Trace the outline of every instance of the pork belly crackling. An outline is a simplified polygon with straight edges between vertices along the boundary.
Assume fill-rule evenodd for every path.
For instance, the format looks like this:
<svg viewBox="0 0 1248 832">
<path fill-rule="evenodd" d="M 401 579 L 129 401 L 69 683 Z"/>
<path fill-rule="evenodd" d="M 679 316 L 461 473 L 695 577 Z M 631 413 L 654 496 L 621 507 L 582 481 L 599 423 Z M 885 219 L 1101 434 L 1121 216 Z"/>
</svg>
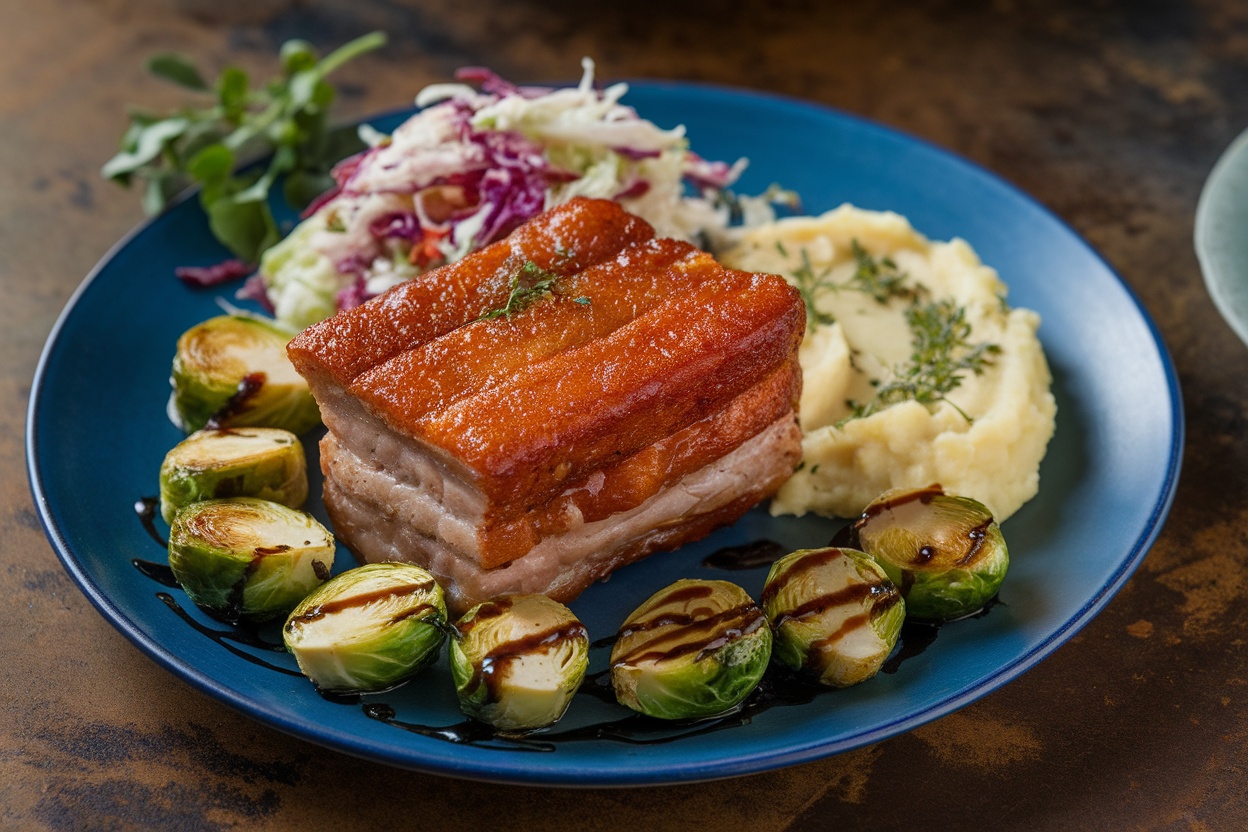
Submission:
<svg viewBox="0 0 1248 832">
<path fill-rule="evenodd" d="M 455 611 L 506 593 L 540 593 L 565 602 L 624 564 L 696 539 L 735 519 L 781 486 L 801 457 L 796 411 L 802 381 L 796 353 L 805 327 L 805 303 L 780 277 L 728 270 L 687 242 L 655 238 L 652 226 L 608 201 L 578 199 L 538 216 L 499 242 L 303 331 L 289 346 L 290 358 L 312 387 L 328 430 L 321 444 L 324 502 L 339 538 L 362 560 L 419 562 L 439 578 Z"/>
</svg>

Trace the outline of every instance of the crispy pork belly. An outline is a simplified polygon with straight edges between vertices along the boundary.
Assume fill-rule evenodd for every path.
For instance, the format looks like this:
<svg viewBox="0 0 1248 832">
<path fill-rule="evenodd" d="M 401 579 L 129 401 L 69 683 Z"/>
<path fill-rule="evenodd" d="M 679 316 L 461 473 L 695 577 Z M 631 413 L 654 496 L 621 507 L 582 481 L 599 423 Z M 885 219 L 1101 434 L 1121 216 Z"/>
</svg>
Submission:
<svg viewBox="0 0 1248 832">
<path fill-rule="evenodd" d="M 505 303 L 515 270 L 528 261 L 554 274 L 570 275 L 616 255 L 626 245 L 654 237 L 652 226 L 609 201 L 576 199 L 536 217 L 509 236 L 457 262 L 429 272 L 397 286 L 366 304 L 343 312 L 298 334 L 287 349 L 293 364 L 314 389 L 348 384 L 360 373 L 404 351 L 444 334 Z"/>
<path fill-rule="evenodd" d="M 540 592 L 566 601 L 622 564 L 702 536 L 774 493 L 801 456 L 795 410 L 801 385 L 796 353 L 805 326 L 804 303 L 779 277 L 725 270 L 708 255 L 682 242 L 658 239 L 611 203 L 581 199 L 541 216 L 499 244 L 450 265 L 306 331 L 291 343 L 291 358 L 309 381 L 330 431 L 320 447 L 326 503 L 337 534 L 362 560 L 411 560 L 425 565 L 441 578 L 456 610 L 505 592 Z M 505 316 L 482 316 L 504 305 L 522 274 L 542 274 L 551 286 L 536 301 Z"/>
</svg>

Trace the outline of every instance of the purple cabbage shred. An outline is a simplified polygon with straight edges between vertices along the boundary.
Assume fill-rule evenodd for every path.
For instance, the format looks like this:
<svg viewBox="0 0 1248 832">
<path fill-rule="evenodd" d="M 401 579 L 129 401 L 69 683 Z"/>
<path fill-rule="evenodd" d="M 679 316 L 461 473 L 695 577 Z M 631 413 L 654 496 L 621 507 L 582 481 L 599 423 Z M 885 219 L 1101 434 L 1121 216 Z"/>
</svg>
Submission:
<svg viewBox="0 0 1248 832">
<path fill-rule="evenodd" d="M 201 288 L 213 287 L 252 274 L 255 270 L 255 266 L 236 259 L 230 259 L 208 266 L 187 266 L 175 268 L 175 275 L 186 285 Z"/>
</svg>

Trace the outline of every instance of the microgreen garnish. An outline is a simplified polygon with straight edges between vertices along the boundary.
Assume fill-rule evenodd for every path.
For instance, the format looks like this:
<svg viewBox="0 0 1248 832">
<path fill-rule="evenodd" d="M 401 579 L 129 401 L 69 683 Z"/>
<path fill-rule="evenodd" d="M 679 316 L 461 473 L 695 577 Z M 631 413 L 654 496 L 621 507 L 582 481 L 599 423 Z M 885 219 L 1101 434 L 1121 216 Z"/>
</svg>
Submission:
<svg viewBox="0 0 1248 832">
<path fill-rule="evenodd" d="M 173 196 L 191 184 L 201 185 L 200 198 L 214 236 L 240 258 L 253 262 L 280 237 L 266 200 L 280 177 L 287 202 L 299 208 L 334 184 L 329 170 L 336 161 L 363 147 L 353 130 L 329 130 L 327 116 L 336 91 L 324 78 L 346 62 L 385 43 L 384 34 L 371 33 L 346 44 L 319 60 L 309 43 L 291 40 L 281 46 L 281 76 L 253 91 L 247 72 L 236 66 L 226 67 L 210 87 L 194 64 L 183 56 L 166 54 L 153 57 L 147 64 L 152 74 L 194 92 L 213 96 L 212 103 L 199 109 L 188 107 L 168 116 L 134 111 L 119 152 L 102 167 L 101 175 L 126 187 L 136 178 L 144 183 L 143 206 L 148 215 L 162 212 Z M 239 165 L 272 154 L 267 164 L 236 171 Z"/>
<path fill-rule="evenodd" d="M 949 297 L 938 301 L 912 304 L 906 312 L 906 319 L 912 333 L 912 351 L 909 361 L 894 370 L 894 379 L 877 387 L 874 398 L 864 404 L 855 404 L 851 415 L 846 420 L 868 416 L 894 404 L 910 400 L 929 406 L 945 401 L 969 422 L 972 418 L 947 398 L 947 394 L 958 389 L 967 371 L 980 375 L 992 362 L 991 356 L 1001 353 L 1000 347 L 989 342 L 970 343 L 971 325 L 965 320 L 966 310 Z"/>
</svg>

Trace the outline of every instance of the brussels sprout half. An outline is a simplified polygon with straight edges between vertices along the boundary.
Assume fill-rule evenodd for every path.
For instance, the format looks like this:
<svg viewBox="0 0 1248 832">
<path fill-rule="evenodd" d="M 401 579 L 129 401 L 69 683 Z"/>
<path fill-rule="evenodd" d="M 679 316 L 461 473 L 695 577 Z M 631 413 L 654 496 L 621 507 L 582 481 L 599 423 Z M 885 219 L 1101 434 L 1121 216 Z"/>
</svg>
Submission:
<svg viewBox="0 0 1248 832">
<path fill-rule="evenodd" d="M 762 606 L 771 624 L 774 637 L 773 654 L 780 665 L 812 675 L 825 685 L 843 688 L 874 677 L 897 643 L 905 616 L 905 602 L 885 571 L 866 554 L 852 549 L 828 548 L 797 551 L 783 557 L 773 564 L 762 593 Z"/>
<path fill-rule="evenodd" d="M 201 430 L 186 438 L 167 454 L 161 466 L 159 479 L 162 517 L 170 524 L 178 510 L 192 503 L 210 499 L 249 496 L 281 503 L 293 508 L 301 507 L 308 494 L 305 452 L 297 437 L 288 431 L 270 428 L 242 427 Z"/>
<path fill-rule="evenodd" d="M 283 615 L 330 576 L 335 555 L 334 537 L 311 515 L 274 502 L 251 498 L 232 498 L 193 503 L 177 513 L 171 526 L 168 549 L 170 566 L 177 581 L 195 603 L 225 619 L 259 621 Z"/>
<path fill-rule="evenodd" d="M 282 630 L 285 647 L 295 656 L 301 671 L 321 690 L 333 692 L 365 692 L 386 690 L 406 681 L 435 660 L 445 637 L 447 614 L 442 590 L 430 572 L 413 564 L 390 562 L 365 565 L 342 573 L 312 592 L 293 609 Z"/>
<path fill-rule="evenodd" d="M 455 625 L 459 635 L 450 645 L 451 669 L 462 712 L 505 731 L 523 731 L 549 726 L 562 717 L 582 681 L 588 664 L 589 645 L 586 628 L 566 606 L 541 595 L 511 595 L 485 602 L 468 611 Z"/>
<path fill-rule="evenodd" d="M 686 580 L 676 582 L 652 596 L 631 614 L 620 629 L 611 655 L 611 678 L 618 702 L 634 710 L 663 720 L 707 717 L 726 712 L 741 703 L 759 683 L 771 658 L 772 636 L 764 614 L 743 589 L 727 581 Z"/>
<path fill-rule="evenodd" d="M 946 621 L 972 614 L 983 608 L 996 594 L 1008 570 L 1009 554 L 1002 534 L 989 509 L 974 499 L 945 494 L 938 484 L 923 488 L 889 490 L 868 505 L 854 527 L 861 547 L 878 562 L 898 586 L 906 600 L 907 614 L 918 619 Z"/>
<path fill-rule="evenodd" d="M 186 431 L 196 431 L 206 426 L 221 427 L 246 425 L 284 428 L 298 435 L 320 424 L 320 414 L 306 382 L 295 370 L 285 353 L 289 335 L 275 325 L 258 318 L 242 315 L 226 315 L 212 318 L 186 331 L 178 341 L 170 379 L 173 389 L 168 410 L 173 421 Z"/>
</svg>

